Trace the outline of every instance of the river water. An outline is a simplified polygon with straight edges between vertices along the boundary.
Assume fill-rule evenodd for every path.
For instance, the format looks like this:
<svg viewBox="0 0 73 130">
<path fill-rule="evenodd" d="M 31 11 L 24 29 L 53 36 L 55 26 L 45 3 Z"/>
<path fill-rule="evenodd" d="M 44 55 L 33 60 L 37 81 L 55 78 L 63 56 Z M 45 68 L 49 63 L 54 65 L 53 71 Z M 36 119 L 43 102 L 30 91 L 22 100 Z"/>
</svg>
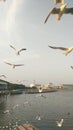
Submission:
<svg viewBox="0 0 73 130">
<path fill-rule="evenodd" d="M 12 130 L 16 129 L 17 125 L 19 125 L 25 123 L 29 123 L 35 126 L 40 130 L 59 130 L 57 129 L 66 130 L 73 130 L 73 91 L 60 91 L 56 92 L 48 93 L 43 93 L 43 96 L 40 96 L 40 94 L 26 94 L 7 96 L 7 100 L 6 98 L 5 102 L 0 104 L 0 130 Z M 63 126 L 59 128 L 57 125 L 56 121 L 61 121 L 59 120 L 64 119 L 64 121 L 62 125 Z"/>
</svg>

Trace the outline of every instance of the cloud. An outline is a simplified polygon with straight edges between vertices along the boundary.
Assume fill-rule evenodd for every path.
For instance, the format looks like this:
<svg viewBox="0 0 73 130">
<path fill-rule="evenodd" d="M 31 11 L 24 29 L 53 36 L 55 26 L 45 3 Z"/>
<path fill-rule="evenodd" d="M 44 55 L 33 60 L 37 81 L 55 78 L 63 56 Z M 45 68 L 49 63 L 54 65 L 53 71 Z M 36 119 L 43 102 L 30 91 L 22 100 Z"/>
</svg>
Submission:
<svg viewBox="0 0 73 130">
<path fill-rule="evenodd" d="M 20 5 L 22 5 L 23 1 L 24 0 L 12 0 L 12 3 L 10 3 L 9 8 L 7 12 L 6 21 L 6 28 L 7 32 L 11 31 L 14 25 L 16 16 L 19 9 L 20 9 Z"/>
</svg>

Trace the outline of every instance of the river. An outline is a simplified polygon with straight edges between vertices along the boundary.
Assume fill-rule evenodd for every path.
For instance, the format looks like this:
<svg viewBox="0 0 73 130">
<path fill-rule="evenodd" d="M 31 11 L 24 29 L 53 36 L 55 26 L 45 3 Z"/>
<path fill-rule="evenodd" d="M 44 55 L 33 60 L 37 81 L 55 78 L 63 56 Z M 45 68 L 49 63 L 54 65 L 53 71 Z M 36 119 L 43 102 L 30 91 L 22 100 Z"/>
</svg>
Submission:
<svg viewBox="0 0 73 130">
<path fill-rule="evenodd" d="M 40 130 L 59 130 L 57 129 L 66 130 L 73 130 L 73 91 L 57 91 L 59 92 L 43 93 L 42 96 L 39 94 L 28 94 L 12 95 L 8 95 L 6 100 L 5 101 L 5 102 L 0 104 L 0 130 L 14 130 L 17 126 L 18 125 L 25 123 L 29 123 L 35 126 Z M 59 128 L 57 125 L 56 121 L 62 120 L 60 119 L 64 119 L 62 126 L 62 127 Z"/>
</svg>

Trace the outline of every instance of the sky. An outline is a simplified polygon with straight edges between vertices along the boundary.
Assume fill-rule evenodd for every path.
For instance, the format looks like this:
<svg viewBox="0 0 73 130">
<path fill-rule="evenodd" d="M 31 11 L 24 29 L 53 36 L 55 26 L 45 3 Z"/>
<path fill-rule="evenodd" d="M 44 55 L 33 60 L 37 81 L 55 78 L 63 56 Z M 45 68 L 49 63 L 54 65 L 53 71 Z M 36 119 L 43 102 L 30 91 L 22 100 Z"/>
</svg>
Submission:
<svg viewBox="0 0 73 130">
<path fill-rule="evenodd" d="M 1 1 L 0 4 L 0 72 L 1 76 L 3 74 L 7 76 L 6 80 L 14 83 L 17 82 L 22 82 L 25 84 L 29 84 L 34 82 L 38 84 L 46 84 L 50 83 L 57 84 L 69 83 L 73 84 L 73 70 L 69 67 L 73 65 L 73 52 L 66 56 L 64 54 L 61 50 L 54 50 L 48 47 L 48 45 L 55 46 L 59 46 L 68 47 L 73 46 L 73 15 L 67 14 L 62 16 L 61 20 L 57 22 L 55 15 L 50 16 L 46 24 L 44 24 L 45 19 L 49 12 L 52 8 L 60 5 L 54 5 L 54 0 L 6 0 L 6 2 Z M 18 49 L 25 48 L 28 50 L 21 52 L 21 56 L 17 56 L 14 51 L 9 45 L 11 45 Z M 6 61 L 10 63 L 20 64 L 24 64 L 24 66 L 18 67 L 14 69 L 10 66 L 4 63 L 4 61 Z M 73 7 L 73 1 L 71 0 L 65 0 L 66 3 L 68 3 L 68 7 Z"/>
</svg>

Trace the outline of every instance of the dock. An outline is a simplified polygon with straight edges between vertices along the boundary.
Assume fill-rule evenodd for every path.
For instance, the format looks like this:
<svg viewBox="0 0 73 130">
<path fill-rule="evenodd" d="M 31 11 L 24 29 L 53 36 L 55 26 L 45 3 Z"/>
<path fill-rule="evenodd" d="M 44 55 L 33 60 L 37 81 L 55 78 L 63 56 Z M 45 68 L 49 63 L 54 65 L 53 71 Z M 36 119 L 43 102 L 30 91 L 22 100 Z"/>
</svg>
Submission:
<svg viewBox="0 0 73 130">
<path fill-rule="evenodd" d="M 18 129 L 19 130 L 38 130 L 36 127 L 30 124 L 23 124 L 17 127 Z"/>
</svg>

